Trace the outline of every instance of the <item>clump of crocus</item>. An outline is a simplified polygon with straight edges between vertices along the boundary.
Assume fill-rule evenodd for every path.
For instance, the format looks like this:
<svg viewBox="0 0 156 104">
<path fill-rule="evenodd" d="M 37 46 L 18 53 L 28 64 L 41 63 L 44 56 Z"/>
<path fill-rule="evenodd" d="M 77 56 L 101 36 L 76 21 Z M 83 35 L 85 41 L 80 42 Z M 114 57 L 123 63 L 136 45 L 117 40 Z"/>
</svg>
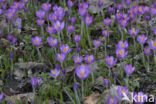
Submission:
<svg viewBox="0 0 156 104">
<path fill-rule="evenodd" d="M 83 61 L 83 57 L 81 56 L 73 56 L 74 63 L 79 64 Z"/>
<path fill-rule="evenodd" d="M 56 68 L 54 69 L 52 69 L 50 74 L 48 74 L 52 77 L 56 79 L 59 75 L 60 74 L 60 70 Z"/>
<path fill-rule="evenodd" d="M 117 98 L 115 97 L 116 98 L 111 97 L 107 99 L 107 103 L 110 104 L 117 104 Z"/>
<path fill-rule="evenodd" d="M 92 55 L 86 55 L 85 58 L 85 62 L 89 64 L 93 63 L 95 59 L 96 58 Z"/>
<path fill-rule="evenodd" d="M 128 92 L 129 92 L 127 88 L 125 86 L 121 87 L 123 86 L 118 86 L 117 91 L 117 95 L 118 93 L 119 98 L 123 98 L 125 95 L 128 96 Z"/>
</svg>

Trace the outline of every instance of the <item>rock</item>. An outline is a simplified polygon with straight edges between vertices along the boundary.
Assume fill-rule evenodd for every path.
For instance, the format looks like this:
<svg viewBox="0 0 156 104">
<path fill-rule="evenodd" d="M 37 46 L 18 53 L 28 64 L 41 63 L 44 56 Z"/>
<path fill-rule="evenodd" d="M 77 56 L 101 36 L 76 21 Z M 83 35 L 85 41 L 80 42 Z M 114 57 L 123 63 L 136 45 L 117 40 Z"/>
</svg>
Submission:
<svg viewBox="0 0 156 104">
<path fill-rule="evenodd" d="M 94 93 L 90 95 L 91 96 L 86 97 L 84 101 L 83 100 L 83 104 L 96 104 L 98 101 L 100 97 L 100 94 L 98 93 Z"/>
<path fill-rule="evenodd" d="M 15 79 L 18 81 L 21 81 L 23 79 L 24 75 L 24 71 L 23 71 L 19 69 L 15 69 L 14 72 Z"/>
</svg>

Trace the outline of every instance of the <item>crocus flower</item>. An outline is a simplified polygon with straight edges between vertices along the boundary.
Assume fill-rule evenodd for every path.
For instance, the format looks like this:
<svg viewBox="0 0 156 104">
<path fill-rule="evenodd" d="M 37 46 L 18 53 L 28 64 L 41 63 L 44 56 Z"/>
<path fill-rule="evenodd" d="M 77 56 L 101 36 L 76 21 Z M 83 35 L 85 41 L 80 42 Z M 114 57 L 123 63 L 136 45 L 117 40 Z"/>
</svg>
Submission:
<svg viewBox="0 0 156 104">
<path fill-rule="evenodd" d="M 148 21 L 152 18 L 151 17 L 147 15 L 145 15 L 145 20 Z"/>
<path fill-rule="evenodd" d="M 62 44 L 60 47 L 61 52 L 64 54 L 66 54 L 70 52 L 71 50 L 71 48 L 67 45 Z"/>
<path fill-rule="evenodd" d="M 99 40 L 93 40 L 93 43 L 94 47 L 100 47 L 101 43 L 101 41 Z"/>
<path fill-rule="evenodd" d="M 45 11 L 41 10 L 37 10 L 39 11 L 36 11 L 36 16 L 41 19 L 45 17 Z"/>
<path fill-rule="evenodd" d="M 66 55 L 64 54 L 57 54 L 56 56 L 56 60 L 62 63 L 65 59 L 66 57 Z"/>
<path fill-rule="evenodd" d="M 67 3 L 68 7 L 71 8 L 74 4 L 72 0 L 68 0 Z"/>
<path fill-rule="evenodd" d="M 137 40 L 140 44 L 144 44 L 146 42 L 147 38 L 145 35 L 140 35 L 137 37 Z"/>
<path fill-rule="evenodd" d="M 0 37 L 2 35 L 2 31 L 0 29 Z"/>
<path fill-rule="evenodd" d="M 80 16 L 84 16 L 87 12 L 87 9 L 79 8 L 78 13 L 79 11 Z"/>
<path fill-rule="evenodd" d="M 138 9 L 138 14 L 142 15 L 143 13 L 144 15 L 144 7 L 143 6 L 139 6 Z"/>
<path fill-rule="evenodd" d="M 91 25 L 92 21 L 93 23 L 93 17 L 88 15 L 85 17 L 85 21 L 86 25 L 89 25 L 87 26 Z"/>
<path fill-rule="evenodd" d="M 85 58 L 85 62 L 89 64 L 93 62 L 95 59 L 93 55 L 86 55 Z"/>
<path fill-rule="evenodd" d="M 117 8 L 120 12 L 123 8 L 123 5 L 122 4 L 118 4 L 117 7 Z"/>
<path fill-rule="evenodd" d="M 67 31 L 70 33 L 74 32 L 75 28 L 73 25 L 71 25 L 67 27 Z"/>
<path fill-rule="evenodd" d="M 13 36 L 14 35 L 8 35 L 7 38 L 9 42 L 12 42 Z"/>
<path fill-rule="evenodd" d="M 153 29 L 154 35 L 156 35 L 156 28 Z"/>
<path fill-rule="evenodd" d="M 151 53 L 150 47 L 148 45 L 146 48 L 145 46 L 144 52 L 148 57 Z"/>
<path fill-rule="evenodd" d="M 27 2 L 28 4 L 29 0 L 21 0 L 22 2 L 26 4 Z"/>
<path fill-rule="evenodd" d="M 109 31 L 107 30 L 103 30 L 102 33 L 103 36 L 106 37 L 109 35 Z"/>
<path fill-rule="evenodd" d="M 2 11 L 4 10 L 0 9 L 0 15 L 4 12 Z"/>
<path fill-rule="evenodd" d="M 109 26 L 111 23 L 111 19 L 107 18 L 103 20 L 104 25 Z"/>
<path fill-rule="evenodd" d="M 55 13 L 51 13 L 48 15 L 48 19 L 52 22 L 56 22 L 58 19 L 57 15 L 53 14 Z"/>
<path fill-rule="evenodd" d="M 134 37 L 139 33 L 139 29 L 132 28 L 131 30 L 128 30 L 130 35 L 133 37 Z"/>
<path fill-rule="evenodd" d="M 65 24 L 64 20 L 62 23 L 60 21 L 56 21 L 53 25 L 55 29 L 59 32 L 64 28 Z"/>
<path fill-rule="evenodd" d="M 139 93 L 134 93 L 133 98 L 134 96 L 135 102 L 135 103 L 139 104 L 143 104 L 146 100 L 147 98 L 148 100 L 148 96 L 144 94 L 142 93 L 144 92 L 137 92 Z"/>
<path fill-rule="evenodd" d="M 56 78 L 59 76 L 60 72 L 60 70 L 55 68 L 56 69 L 52 69 L 50 75 L 51 77 Z"/>
<path fill-rule="evenodd" d="M 120 22 L 120 26 L 124 28 L 128 25 L 128 21 L 124 19 L 121 19 Z"/>
<path fill-rule="evenodd" d="M 155 52 L 156 50 L 156 39 L 154 40 L 150 40 L 149 44 L 150 48 L 154 50 Z"/>
<path fill-rule="evenodd" d="M 113 56 L 106 56 L 106 64 L 110 67 L 114 66 L 116 64 L 117 60 L 116 58 L 115 60 Z"/>
<path fill-rule="evenodd" d="M 75 72 L 78 77 L 82 80 L 86 79 L 89 75 L 90 73 L 90 69 L 88 65 L 81 64 L 81 65 L 76 68 Z"/>
<path fill-rule="evenodd" d="M 14 44 L 16 44 L 17 40 L 17 38 L 15 37 L 13 37 L 11 42 Z"/>
<path fill-rule="evenodd" d="M 48 26 L 46 29 L 46 31 L 50 34 L 56 34 L 56 32 L 57 32 L 53 26 Z"/>
<path fill-rule="evenodd" d="M 110 97 L 107 101 L 108 104 L 117 104 L 117 98 L 116 97 L 114 98 Z"/>
<path fill-rule="evenodd" d="M 43 19 L 39 19 L 38 18 L 37 23 L 39 26 L 43 26 L 44 24 L 44 20 Z"/>
<path fill-rule="evenodd" d="M 79 43 L 81 39 L 81 35 L 74 35 L 74 37 L 73 37 L 75 42 L 78 43 Z"/>
<path fill-rule="evenodd" d="M 121 48 L 117 48 L 116 50 L 116 54 L 119 58 L 123 58 L 122 59 L 126 57 L 128 53 L 129 52 L 124 50 L 126 49 Z"/>
<path fill-rule="evenodd" d="M 52 48 L 56 48 L 58 44 L 58 43 L 57 39 L 53 39 L 52 37 L 48 37 L 47 39 L 49 46 L 54 47 Z"/>
<path fill-rule="evenodd" d="M 77 47 L 76 49 L 76 53 L 79 53 L 81 51 L 81 47 Z"/>
<path fill-rule="evenodd" d="M 108 10 L 109 13 L 113 13 L 114 11 L 114 7 L 109 7 Z"/>
<path fill-rule="evenodd" d="M 155 16 L 156 14 L 156 8 L 152 7 L 150 12 L 151 16 Z"/>
<path fill-rule="evenodd" d="M 148 13 L 150 11 L 150 7 L 146 6 L 144 8 L 144 13 Z"/>
<path fill-rule="evenodd" d="M 49 3 L 43 3 L 42 5 L 42 9 L 45 11 L 49 11 L 51 8 L 51 4 Z"/>
<path fill-rule="evenodd" d="M 135 5 L 132 9 L 134 14 L 138 14 L 138 7 L 136 6 Z"/>
<path fill-rule="evenodd" d="M 123 14 L 122 17 L 124 20 L 128 21 L 130 19 L 127 14 Z"/>
<path fill-rule="evenodd" d="M 33 87 L 35 87 L 39 85 L 37 77 L 32 77 L 30 80 L 31 83 Z"/>
<path fill-rule="evenodd" d="M 117 93 L 120 98 L 123 98 L 124 96 L 124 94 L 128 96 L 128 90 L 124 85 L 123 87 L 119 86 L 117 89 Z"/>
<path fill-rule="evenodd" d="M 70 18 L 70 20 L 74 25 L 76 21 L 76 17 L 74 16 Z"/>
<path fill-rule="evenodd" d="M 131 4 L 132 0 L 125 0 L 126 5 L 129 6 Z"/>
<path fill-rule="evenodd" d="M 22 22 L 21 24 L 22 20 L 21 18 L 16 18 L 16 19 L 13 23 L 13 25 L 19 29 L 23 28 L 22 27 Z"/>
<path fill-rule="evenodd" d="M 115 46 L 118 48 L 122 48 L 127 49 L 128 47 L 128 41 L 126 40 L 127 41 L 122 42 L 124 41 L 119 41 L 117 45 Z"/>
<path fill-rule="evenodd" d="M 36 37 L 31 38 L 32 43 L 37 47 L 41 45 L 42 39 L 42 37 L 34 36 Z"/>
<path fill-rule="evenodd" d="M 83 57 L 81 56 L 75 56 L 73 57 L 74 63 L 79 64 L 83 61 Z"/>
<path fill-rule="evenodd" d="M 11 20 L 13 18 L 14 14 L 15 13 L 7 12 L 6 14 L 6 18 L 9 20 Z"/>
<path fill-rule="evenodd" d="M 3 92 L 1 95 L 0 93 L 0 102 L 1 102 L 4 96 Z"/>
<path fill-rule="evenodd" d="M 110 82 L 111 81 L 107 78 L 104 78 L 104 83 L 107 87 L 108 85 Z"/>
<path fill-rule="evenodd" d="M 134 13 L 131 9 L 128 14 L 131 20 L 135 19 L 136 15 L 135 13 L 134 15 Z"/>
<path fill-rule="evenodd" d="M 103 6 L 103 2 L 100 0 L 98 2 L 98 6 L 101 7 Z"/>
<path fill-rule="evenodd" d="M 135 66 L 134 68 L 130 63 L 129 65 L 125 65 L 125 71 L 127 75 L 131 75 L 135 70 Z"/>
<path fill-rule="evenodd" d="M 115 18 L 116 20 L 120 20 L 122 16 L 122 15 L 119 11 L 117 14 L 116 12 Z"/>
</svg>

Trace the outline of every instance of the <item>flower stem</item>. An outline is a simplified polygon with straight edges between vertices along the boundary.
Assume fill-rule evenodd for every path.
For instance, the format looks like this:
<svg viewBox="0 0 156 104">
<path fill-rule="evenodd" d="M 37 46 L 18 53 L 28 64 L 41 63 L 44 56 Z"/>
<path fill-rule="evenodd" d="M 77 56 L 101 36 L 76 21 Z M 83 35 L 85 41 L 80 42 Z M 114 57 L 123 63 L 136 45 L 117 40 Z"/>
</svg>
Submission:
<svg viewBox="0 0 156 104">
<path fill-rule="evenodd" d="M 43 59 L 40 52 L 38 47 L 36 48 L 39 56 L 41 62 L 43 62 Z"/>
<path fill-rule="evenodd" d="M 85 81 L 81 80 L 81 87 L 82 99 L 83 101 L 84 95 L 84 82 Z"/>
</svg>

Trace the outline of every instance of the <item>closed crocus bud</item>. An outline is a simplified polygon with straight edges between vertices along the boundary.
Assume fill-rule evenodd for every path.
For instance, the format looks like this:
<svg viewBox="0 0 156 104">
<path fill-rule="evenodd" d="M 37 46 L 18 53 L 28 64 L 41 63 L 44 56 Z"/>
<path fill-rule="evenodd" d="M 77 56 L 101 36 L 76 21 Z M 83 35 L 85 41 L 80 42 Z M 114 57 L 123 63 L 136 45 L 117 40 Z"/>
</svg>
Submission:
<svg viewBox="0 0 156 104">
<path fill-rule="evenodd" d="M 107 103 L 110 104 L 117 104 L 117 97 L 113 98 L 114 97 L 110 97 L 109 99 L 108 97 Z"/>
<path fill-rule="evenodd" d="M 13 59 L 14 55 L 13 53 L 10 53 L 10 58 Z"/>
</svg>

